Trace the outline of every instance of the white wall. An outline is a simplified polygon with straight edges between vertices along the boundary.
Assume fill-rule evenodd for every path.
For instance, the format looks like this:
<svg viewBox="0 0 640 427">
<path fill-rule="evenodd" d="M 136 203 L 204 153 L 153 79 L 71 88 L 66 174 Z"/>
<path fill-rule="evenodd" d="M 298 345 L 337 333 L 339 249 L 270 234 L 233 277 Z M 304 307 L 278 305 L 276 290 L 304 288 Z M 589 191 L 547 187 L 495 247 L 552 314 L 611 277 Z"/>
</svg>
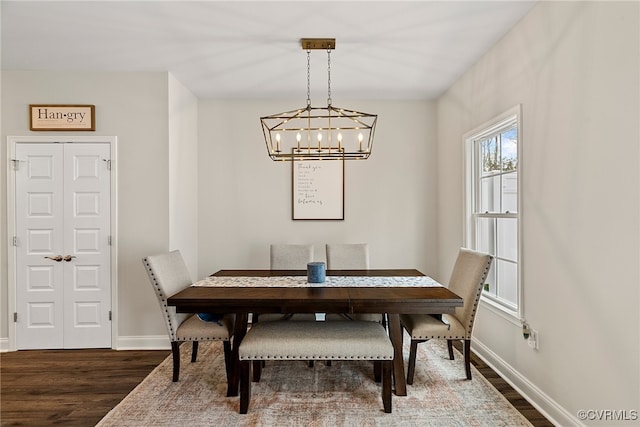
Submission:
<svg viewBox="0 0 640 427">
<path fill-rule="evenodd" d="M 291 164 L 273 161 L 268 157 L 259 121 L 260 116 L 304 106 L 304 100 L 278 101 L 253 101 L 201 100 L 199 104 L 199 231 L 199 275 L 204 276 L 222 268 L 269 268 L 269 243 L 312 243 L 316 245 L 316 259 L 324 259 L 324 242 L 368 242 L 370 247 L 372 268 L 397 267 L 418 268 L 428 272 L 435 268 L 436 244 L 435 206 L 436 196 L 435 107 L 433 102 L 353 101 L 337 101 L 333 104 L 379 114 L 372 156 L 367 161 L 347 161 L 345 168 L 345 221 L 292 221 L 291 216 Z"/>
<path fill-rule="evenodd" d="M 96 108 L 96 132 L 74 132 L 73 135 L 114 135 L 118 137 L 118 209 L 119 235 L 115 237 L 119 248 L 118 257 L 118 306 L 119 336 L 134 337 L 166 334 L 158 306 L 141 261 L 148 254 L 166 251 L 169 247 L 169 175 L 167 73 L 122 73 L 6 71 L 2 71 L 2 130 L 0 150 L 6 154 L 6 135 L 65 135 L 59 132 L 29 132 L 28 104 L 32 103 L 73 104 L 94 104 Z M 1 293 L 0 338 L 8 337 L 7 315 L 7 258 L 4 252 L 1 261 Z M 1 194 L 0 211 L 6 219 L 6 161 L 0 165 Z M 6 223 L 3 219 L 2 226 L 6 231 Z"/>
<path fill-rule="evenodd" d="M 169 73 L 169 97 L 168 125 L 169 133 L 169 224 L 170 228 L 169 237 L 169 250 L 179 249 L 192 276 L 198 272 L 198 258 L 197 254 L 198 246 L 198 186 L 197 159 L 198 152 L 197 125 L 197 99 L 194 94 Z"/>
<path fill-rule="evenodd" d="M 639 78 L 639 4 L 635 2 L 541 2 L 438 101 L 438 218 L 440 271 L 450 271 L 456 247 L 462 242 L 463 206 L 462 134 L 517 104 L 523 104 L 521 159 L 523 244 L 522 263 L 524 274 L 524 316 L 539 333 L 540 348 L 537 352 L 528 348 L 519 327 L 482 306 L 476 319 L 475 348 L 501 369 L 503 374 L 536 399 L 538 404 L 562 425 L 578 424 L 577 410 L 639 410 L 640 394 L 639 295 L 640 223 Z M 611 425 L 611 420 L 586 424 Z"/>
</svg>

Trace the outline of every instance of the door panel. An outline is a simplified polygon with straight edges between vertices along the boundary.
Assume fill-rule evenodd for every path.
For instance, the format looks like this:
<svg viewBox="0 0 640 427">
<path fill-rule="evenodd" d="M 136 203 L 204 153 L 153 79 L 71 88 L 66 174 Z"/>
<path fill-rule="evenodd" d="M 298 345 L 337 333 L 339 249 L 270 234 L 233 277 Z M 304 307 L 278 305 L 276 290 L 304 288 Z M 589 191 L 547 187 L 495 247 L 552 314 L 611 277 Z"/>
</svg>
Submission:
<svg viewBox="0 0 640 427">
<path fill-rule="evenodd" d="M 17 263 L 16 276 L 18 285 L 16 290 L 18 318 L 16 344 L 19 349 L 50 348 L 62 348 L 64 303 L 63 296 L 63 266 L 52 259 L 61 254 L 64 248 L 63 239 L 63 169 L 62 146 L 58 144 L 17 144 L 16 149 L 16 157 L 20 160 L 16 176 L 16 204 L 17 234 Z"/>
<path fill-rule="evenodd" d="M 16 293 L 18 317 L 16 342 L 18 349 L 111 347 L 111 323 L 109 317 L 111 306 L 110 247 L 110 172 L 108 166 L 110 158 L 110 144 L 91 143 L 45 144 L 16 143 L 16 157 L 20 161 L 16 176 L 16 210 L 17 240 Z"/>
<path fill-rule="evenodd" d="M 108 166 L 110 147 L 106 144 L 74 144 L 66 144 L 64 153 L 65 171 L 65 247 L 64 254 L 69 260 L 63 261 L 65 272 L 65 298 L 68 308 L 65 312 L 64 348 L 72 348 L 103 347 L 111 342 L 111 332 L 109 316 L 110 308 L 110 248 L 108 242 L 110 231 L 110 172 Z"/>
</svg>

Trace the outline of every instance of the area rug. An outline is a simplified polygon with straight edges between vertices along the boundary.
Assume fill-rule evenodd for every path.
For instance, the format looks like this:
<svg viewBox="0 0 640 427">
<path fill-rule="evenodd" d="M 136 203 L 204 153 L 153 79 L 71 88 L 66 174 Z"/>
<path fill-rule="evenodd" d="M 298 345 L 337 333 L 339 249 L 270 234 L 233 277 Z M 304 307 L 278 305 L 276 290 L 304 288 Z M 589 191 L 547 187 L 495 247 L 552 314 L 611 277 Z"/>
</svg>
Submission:
<svg viewBox="0 0 640 427">
<path fill-rule="evenodd" d="M 201 343 L 197 362 L 190 363 L 190 346 L 183 345 L 180 379 L 176 384 L 171 381 L 172 371 L 171 355 L 166 359 L 97 424 L 101 427 L 114 426 L 272 426 L 419 426 L 532 426 L 472 365 L 473 380 L 469 381 L 465 379 L 462 357 L 458 352 L 454 361 L 449 360 L 445 341 L 430 341 L 419 346 L 414 383 L 407 388 L 408 396 L 392 396 L 393 411 L 391 415 L 383 412 L 380 384 L 374 382 L 372 363 L 363 361 L 333 361 L 330 367 L 319 361 L 312 367 L 301 361 L 269 361 L 263 370 L 261 382 L 252 384 L 252 395 L 248 414 L 238 414 L 239 397 L 226 397 L 225 373 L 221 343 Z M 405 347 L 405 363 L 409 350 Z"/>
</svg>

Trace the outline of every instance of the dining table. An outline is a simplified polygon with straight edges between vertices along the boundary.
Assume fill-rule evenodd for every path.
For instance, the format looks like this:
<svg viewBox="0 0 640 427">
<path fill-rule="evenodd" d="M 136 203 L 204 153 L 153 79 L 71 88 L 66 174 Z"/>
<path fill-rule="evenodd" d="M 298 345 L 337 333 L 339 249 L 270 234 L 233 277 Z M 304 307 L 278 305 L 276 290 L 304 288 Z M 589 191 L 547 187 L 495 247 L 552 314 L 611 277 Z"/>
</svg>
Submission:
<svg viewBox="0 0 640 427">
<path fill-rule="evenodd" d="M 220 270 L 169 297 L 167 303 L 181 313 L 199 313 L 206 312 L 236 314 L 229 372 L 227 396 L 238 396 L 239 372 L 238 348 L 247 331 L 249 314 L 276 313 L 286 314 L 295 313 L 341 313 L 346 314 L 373 313 L 386 315 L 389 336 L 394 348 L 393 371 L 394 393 L 398 396 L 407 396 L 403 354 L 403 333 L 399 314 L 441 314 L 454 312 L 456 308 L 463 305 L 463 299 L 433 279 L 414 269 L 327 270 L 324 283 L 308 283 L 306 270 L 267 270 L 242 269 L 238 270 Z"/>
</svg>

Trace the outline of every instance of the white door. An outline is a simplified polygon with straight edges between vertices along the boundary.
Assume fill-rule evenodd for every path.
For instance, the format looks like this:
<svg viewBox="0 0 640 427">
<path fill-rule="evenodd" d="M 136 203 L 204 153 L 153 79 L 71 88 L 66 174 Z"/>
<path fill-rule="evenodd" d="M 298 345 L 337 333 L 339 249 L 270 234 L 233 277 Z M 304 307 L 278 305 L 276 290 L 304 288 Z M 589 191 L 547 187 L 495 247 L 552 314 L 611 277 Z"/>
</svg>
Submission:
<svg viewBox="0 0 640 427">
<path fill-rule="evenodd" d="M 55 348 L 88 348 L 111 347 L 111 326 L 109 316 L 111 308 L 110 247 L 110 145 L 103 143 L 17 143 L 16 148 L 17 169 L 16 174 L 16 312 L 16 344 L 18 349 Z"/>
</svg>

